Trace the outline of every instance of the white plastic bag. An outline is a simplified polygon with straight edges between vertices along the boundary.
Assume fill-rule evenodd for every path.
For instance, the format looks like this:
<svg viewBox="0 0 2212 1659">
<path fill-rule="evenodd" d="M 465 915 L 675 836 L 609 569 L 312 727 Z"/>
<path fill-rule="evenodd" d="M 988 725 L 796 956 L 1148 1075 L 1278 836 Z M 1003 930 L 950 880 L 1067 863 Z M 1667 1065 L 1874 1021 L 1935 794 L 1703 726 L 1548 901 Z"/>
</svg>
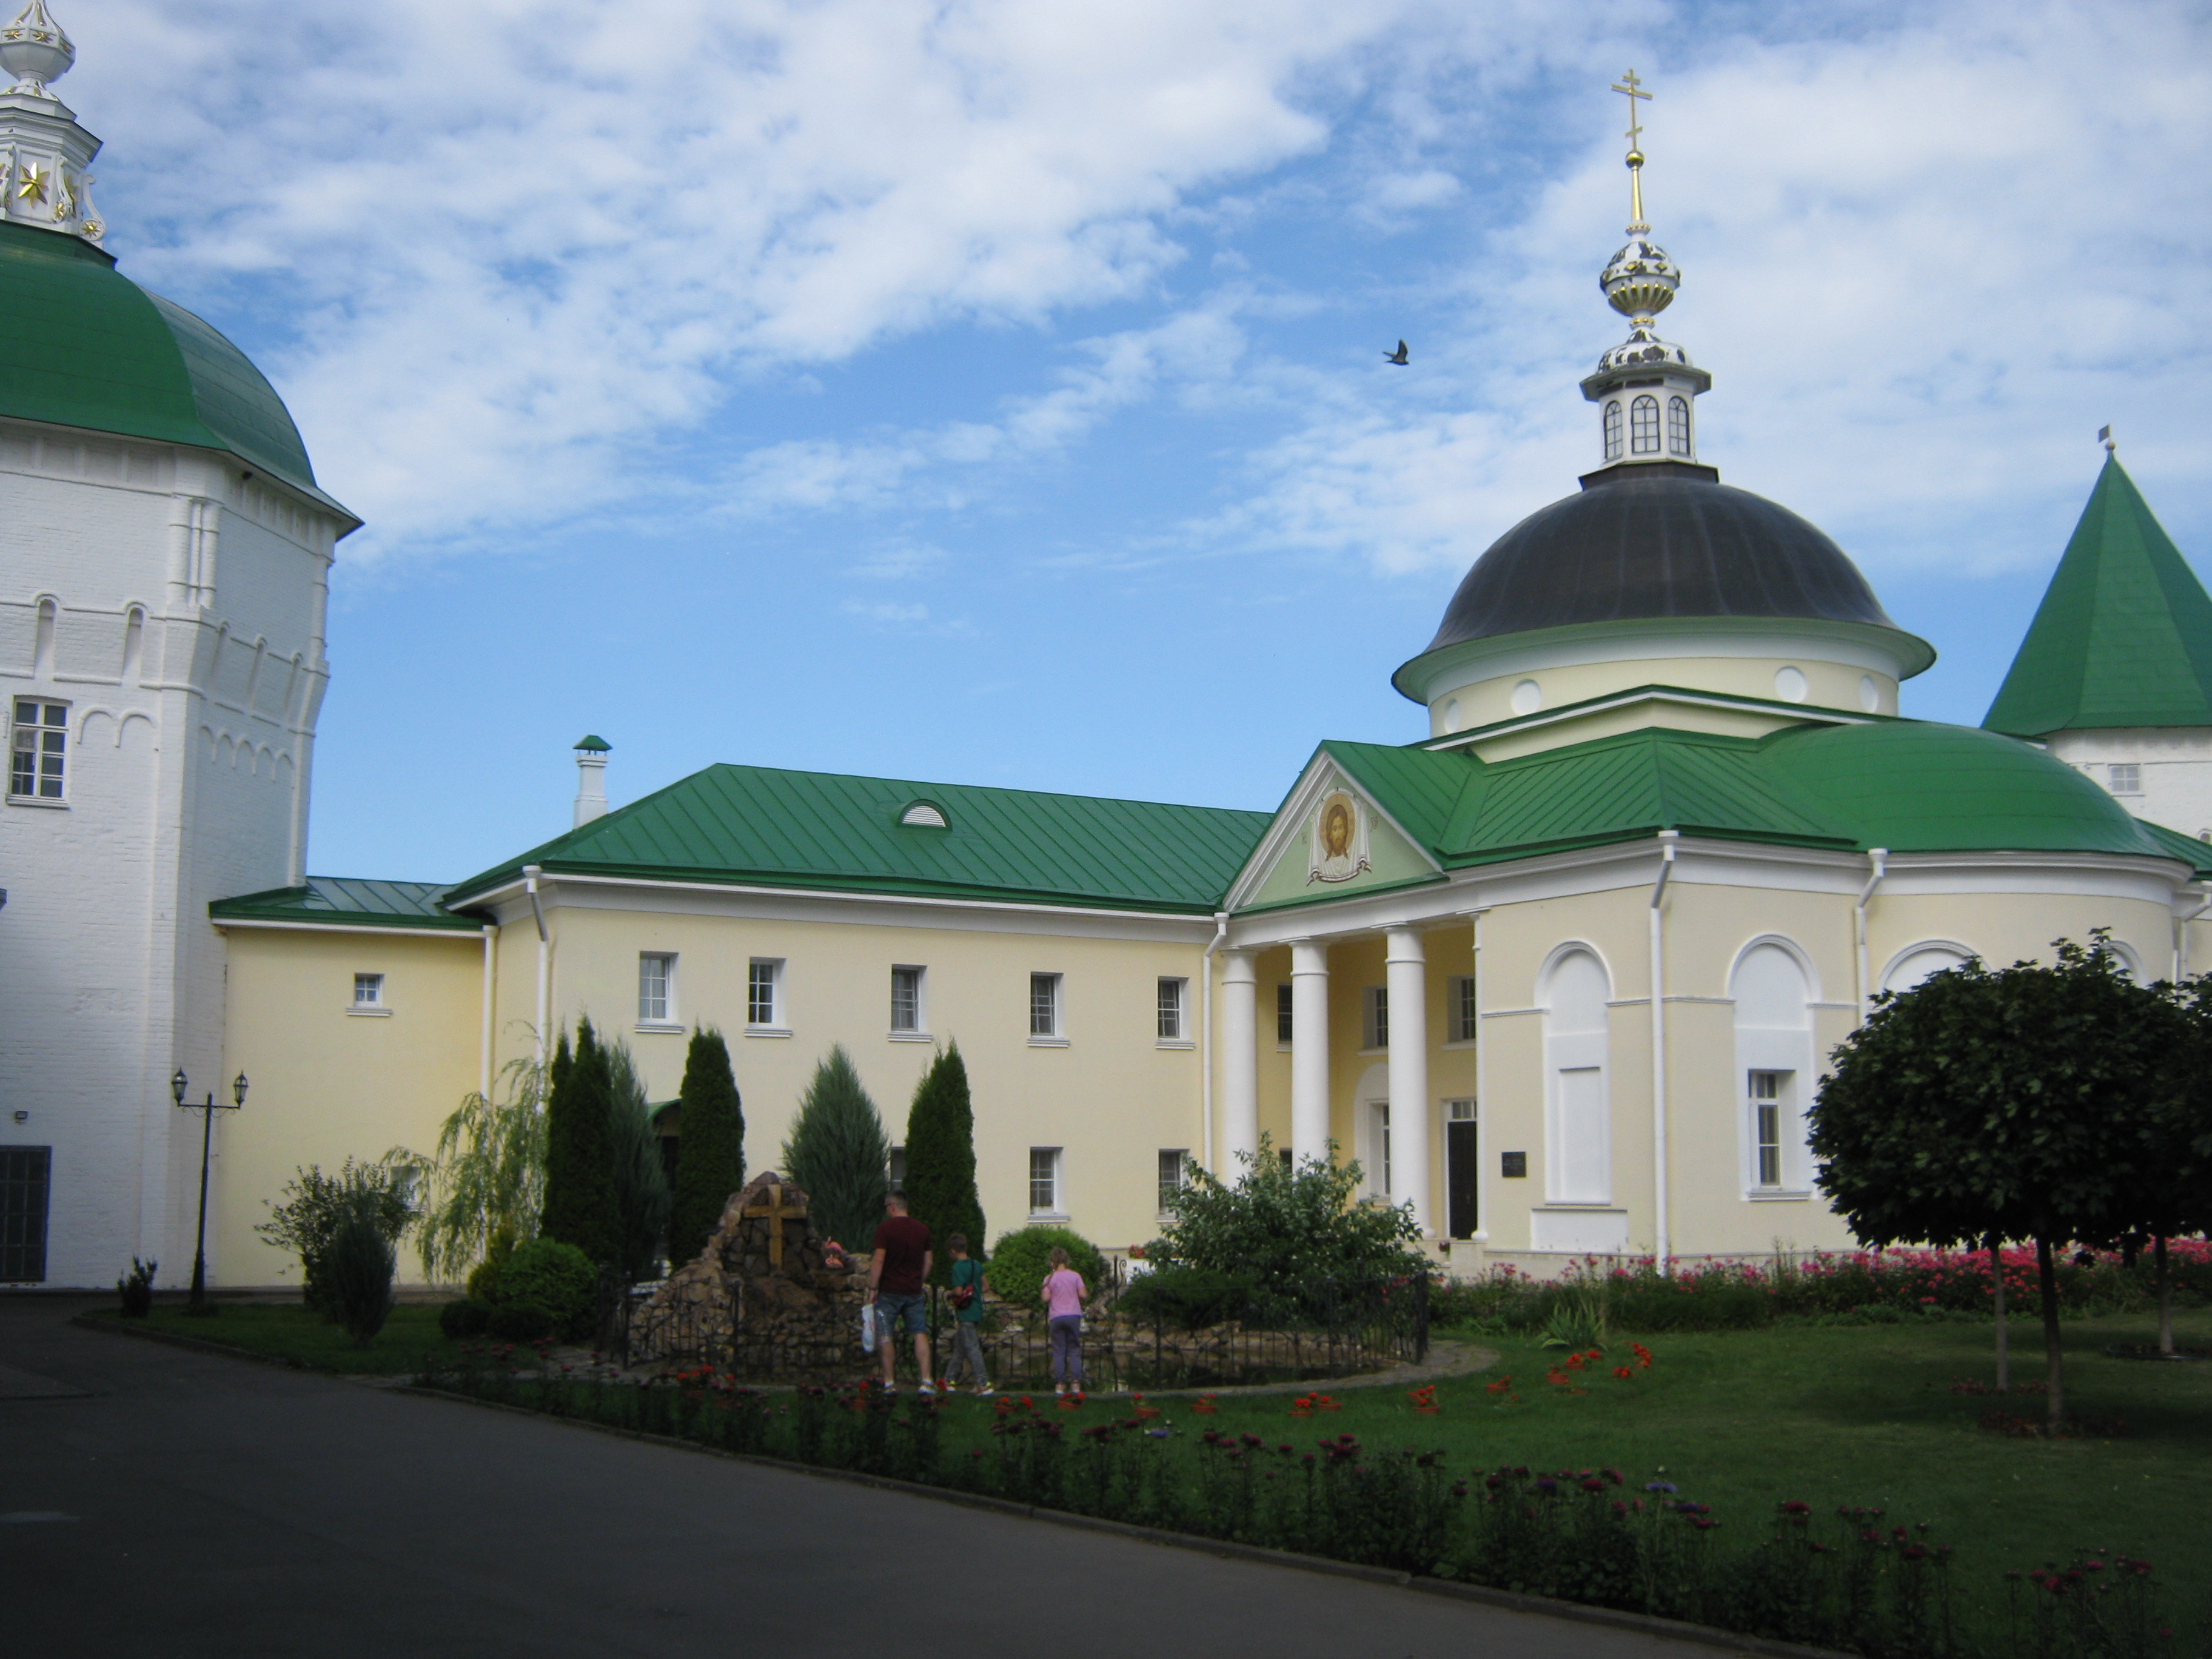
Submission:
<svg viewBox="0 0 2212 1659">
<path fill-rule="evenodd" d="M 876 1350 L 878 1340 L 878 1318 L 875 1305 L 872 1303 L 864 1305 L 861 1310 L 860 1319 L 861 1328 L 860 1340 L 864 1352 L 872 1355 Z"/>
</svg>

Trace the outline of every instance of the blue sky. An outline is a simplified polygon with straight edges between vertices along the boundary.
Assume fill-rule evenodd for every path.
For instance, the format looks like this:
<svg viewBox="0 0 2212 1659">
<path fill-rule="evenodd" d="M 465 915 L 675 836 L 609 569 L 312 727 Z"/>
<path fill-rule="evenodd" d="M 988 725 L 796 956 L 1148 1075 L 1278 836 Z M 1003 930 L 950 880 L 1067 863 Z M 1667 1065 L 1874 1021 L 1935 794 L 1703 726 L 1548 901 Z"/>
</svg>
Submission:
<svg viewBox="0 0 2212 1659">
<path fill-rule="evenodd" d="M 326 488 L 369 520 L 342 549 L 330 628 L 334 677 L 317 748 L 311 868 L 332 873 L 455 879 L 565 828 L 577 736 L 608 738 L 617 803 L 718 760 L 1268 808 L 1321 737 L 1410 741 L 1422 716 L 1388 687 L 1481 549 L 1595 461 L 1595 422 L 1574 382 L 1622 331 L 1595 285 L 1626 218 L 1616 77 L 1632 64 L 1647 82 L 1648 213 L 1686 280 L 1662 330 L 1714 374 L 1699 440 L 1726 480 L 1784 501 L 1834 534 L 1942 661 L 1906 690 L 1907 714 L 1978 721 L 2094 477 L 2106 422 L 2156 511 L 2201 568 L 2212 518 L 2202 444 L 2212 26 L 2199 6 L 1501 4 L 848 0 L 274 3 L 268 0 L 65 0 L 80 65 L 58 90 L 105 141 L 97 196 L 125 272 L 206 314 L 257 358 L 290 403 Z"/>
</svg>

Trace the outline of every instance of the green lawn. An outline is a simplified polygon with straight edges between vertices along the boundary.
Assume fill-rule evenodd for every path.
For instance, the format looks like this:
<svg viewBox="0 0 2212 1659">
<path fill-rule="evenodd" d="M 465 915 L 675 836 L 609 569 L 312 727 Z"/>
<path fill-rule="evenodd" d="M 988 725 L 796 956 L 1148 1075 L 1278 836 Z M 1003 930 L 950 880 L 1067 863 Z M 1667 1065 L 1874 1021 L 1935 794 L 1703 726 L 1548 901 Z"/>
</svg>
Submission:
<svg viewBox="0 0 2212 1659">
<path fill-rule="evenodd" d="M 427 1355 L 434 1360 L 453 1360 L 462 1345 L 447 1339 L 439 1328 L 437 1304 L 401 1304 L 368 1347 L 357 1347 L 343 1329 L 298 1305 L 220 1303 L 213 1317 L 191 1317 L 180 1305 L 160 1304 L 143 1323 L 156 1329 L 288 1359 L 313 1370 L 355 1375 L 387 1375 L 420 1371 Z M 92 1316 L 121 1322 L 119 1312 L 102 1308 Z"/>
<path fill-rule="evenodd" d="M 1643 1338 L 1656 1363 L 1620 1382 L 1609 1367 L 1634 1361 L 1626 1339 L 1615 1339 L 1602 1365 L 1574 1379 L 1588 1393 L 1571 1395 L 1544 1380 L 1560 1352 L 1511 1338 L 1473 1337 L 1502 1354 L 1493 1370 L 1437 1384 L 1438 1416 L 1418 1416 L 1402 1391 L 1335 1388 L 1341 1410 L 1293 1420 L 1288 1398 L 1222 1396 L 1210 1420 L 1163 1401 L 1177 1428 L 1213 1427 L 1301 1443 L 1347 1431 L 1369 1444 L 1443 1448 L 1461 1471 L 1520 1463 L 1548 1469 L 1618 1467 L 1633 1491 L 1662 1478 L 1712 1508 L 1739 1543 L 1763 1532 L 1779 1502 L 1801 1499 L 1821 1513 L 1844 1504 L 1881 1506 L 1891 1520 L 1934 1522 L 1934 1540 L 1954 1544 L 1962 1582 L 1975 1599 L 1995 1598 L 2003 1569 L 2039 1565 L 2085 1547 L 2148 1558 L 2166 1589 L 2168 1613 L 2197 1619 L 2212 1601 L 2212 1530 L 2202 1505 L 2212 1459 L 2212 1362 L 2163 1364 L 2106 1358 L 2105 1345 L 2154 1340 L 2148 1316 L 2121 1316 L 2067 1321 L 2069 1404 L 2094 1417 L 2124 1419 L 2126 1434 L 2109 1440 L 2008 1439 L 1977 1425 L 1993 1407 L 2041 1421 L 2043 1399 L 1961 1396 L 1949 1391 L 1959 1378 L 1993 1379 L 1992 1328 L 1973 1323 L 1811 1328 Z M 2041 1379 L 2041 1329 L 2021 1321 L 2013 1327 L 2014 1381 Z M 2201 1346 L 2212 1340 L 2212 1310 L 2177 1314 L 2178 1340 Z M 1486 1385 L 1509 1373 L 1520 1403 L 1502 1404 Z"/>
</svg>

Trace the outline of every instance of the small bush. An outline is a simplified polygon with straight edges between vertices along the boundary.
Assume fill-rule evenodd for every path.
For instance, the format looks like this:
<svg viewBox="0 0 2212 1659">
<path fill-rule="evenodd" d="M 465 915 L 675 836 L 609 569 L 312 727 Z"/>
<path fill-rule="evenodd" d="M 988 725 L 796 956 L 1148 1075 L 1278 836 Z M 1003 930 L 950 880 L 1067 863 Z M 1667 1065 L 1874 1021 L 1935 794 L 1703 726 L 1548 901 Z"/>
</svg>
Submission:
<svg viewBox="0 0 2212 1659">
<path fill-rule="evenodd" d="M 518 1240 L 512 1230 L 503 1227 L 494 1231 L 488 1243 L 484 1259 L 469 1273 L 465 1290 L 468 1297 L 489 1304 L 496 1299 L 499 1275 L 518 1246 Z"/>
<path fill-rule="evenodd" d="M 543 1307 L 532 1303 L 504 1303 L 491 1309 L 485 1327 L 486 1334 L 497 1340 L 513 1343 L 529 1343 L 555 1334 L 553 1318 Z"/>
<path fill-rule="evenodd" d="M 505 1264 L 497 1281 L 496 1304 L 501 1310 L 519 1305 L 535 1306 L 545 1314 L 549 1333 L 569 1341 L 589 1336 L 596 1313 L 598 1273 L 583 1251 L 575 1245 L 540 1238 L 518 1247 Z M 494 1334 L 501 1334 L 495 1325 L 489 1328 Z"/>
<path fill-rule="evenodd" d="M 472 1296 L 449 1301 L 440 1310 L 439 1322 L 441 1333 L 449 1339 L 457 1340 L 485 1334 L 493 1309 L 492 1305 Z"/>
<path fill-rule="evenodd" d="M 999 1297 L 1019 1308 L 1037 1304 L 1043 1280 L 1051 1269 L 1048 1257 L 1054 1246 L 1067 1250 L 1070 1266 L 1082 1276 L 1095 1299 L 1108 1273 L 1104 1259 L 1095 1246 L 1069 1228 L 1038 1225 L 1001 1235 L 988 1265 L 992 1288 Z"/>
<path fill-rule="evenodd" d="M 1251 1303 L 1258 1283 L 1256 1274 L 1211 1274 L 1184 1266 L 1168 1263 L 1133 1279 L 1116 1303 L 1116 1310 L 1146 1322 L 1157 1321 L 1171 1328 L 1198 1330 L 1243 1317 Z"/>
<path fill-rule="evenodd" d="M 392 1305 L 396 1253 L 371 1200 L 356 1205 L 334 1230 L 320 1264 L 331 1313 L 360 1346 L 367 1347 L 388 1319 Z"/>
<path fill-rule="evenodd" d="M 143 1318 L 149 1315 L 152 1304 L 152 1284 L 158 1270 L 158 1261 L 142 1261 L 134 1255 L 131 1267 L 128 1274 L 118 1280 L 117 1286 L 121 1303 L 121 1312 L 125 1318 Z"/>
<path fill-rule="evenodd" d="M 303 1297 L 307 1306 L 336 1320 L 340 1317 L 328 1284 L 327 1255 L 342 1224 L 359 1208 L 370 1218 L 386 1243 L 395 1243 L 415 1218 L 403 1193 L 399 1167 L 385 1164 L 357 1164 L 349 1157 L 337 1176 L 325 1176 L 316 1164 L 300 1169 L 286 1188 L 285 1202 L 269 1206 L 270 1218 L 254 1230 L 273 1243 L 296 1254 L 301 1262 Z"/>
</svg>

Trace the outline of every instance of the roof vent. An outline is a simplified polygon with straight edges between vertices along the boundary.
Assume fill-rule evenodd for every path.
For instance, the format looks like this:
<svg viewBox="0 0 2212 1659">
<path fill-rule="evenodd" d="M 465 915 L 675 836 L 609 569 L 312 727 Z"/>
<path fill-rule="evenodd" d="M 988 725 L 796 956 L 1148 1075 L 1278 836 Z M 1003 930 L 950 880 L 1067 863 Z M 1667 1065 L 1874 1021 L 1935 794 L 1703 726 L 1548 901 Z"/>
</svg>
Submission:
<svg viewBox="0 0 2212 1659">
<path fill-rule="evenodd" d="M 943 829 L 950 828 L 945 811 L 934 804 L 926 800 L 918 800 L 906 806 L 898 820 L 903 825 Z"/>
<path fill-rule="evenodd" d="M 573 811 L 573 827 L 579 828 L 604 816 L 609 809 L 604 788 L 604 775 L 612 745 L 596 735 L 588 734 L 574 744 L 579 773 L 579 785 Z"/>
</svg>

